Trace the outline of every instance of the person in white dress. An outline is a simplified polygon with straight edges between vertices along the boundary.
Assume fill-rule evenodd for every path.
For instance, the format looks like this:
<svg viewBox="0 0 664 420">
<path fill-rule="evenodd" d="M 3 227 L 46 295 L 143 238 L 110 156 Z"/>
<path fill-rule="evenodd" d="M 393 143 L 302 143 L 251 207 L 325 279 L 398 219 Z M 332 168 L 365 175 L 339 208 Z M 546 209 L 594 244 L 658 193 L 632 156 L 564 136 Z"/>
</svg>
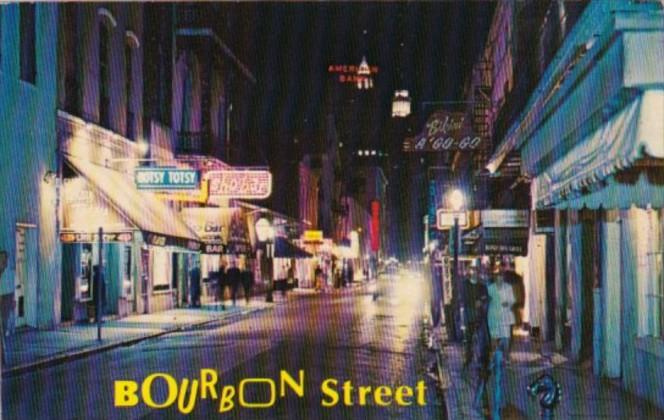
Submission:
<svg viewBox="0 0 664 420">
<path fill-rule="evenodd" d="M 489 333 L 491 337 L 493 354 L 491 360 L 492 369 L 494 376 L 493 411 L 493 419 L 500 419 L 500 413 L 503 406 L 503 377 L 504 363 L 508 350 L 511 333 L 511 327 L 515 321 L 513 310 L 512 310 L 516 300 L 512 286 L 505 282 L 504 274 L 498 266 L 494 271 L 494 282 L 488 286 L 489 305 L 488 314 Z"/>
</svg>

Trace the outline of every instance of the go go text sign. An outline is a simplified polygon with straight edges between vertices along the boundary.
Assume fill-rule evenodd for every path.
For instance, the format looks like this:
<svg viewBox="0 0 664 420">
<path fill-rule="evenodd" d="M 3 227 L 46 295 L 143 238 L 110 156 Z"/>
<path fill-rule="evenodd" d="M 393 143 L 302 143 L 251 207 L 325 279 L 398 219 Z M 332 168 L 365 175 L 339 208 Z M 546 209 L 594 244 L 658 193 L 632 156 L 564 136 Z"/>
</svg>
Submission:
<svg viewBox="0 0 664 420">
<path fill-rule="evenodd" d="M 466 113 L 460 112 L 437 111 L 430 116 L 424 128 L 421 133 L 414 137 L 408 138 L 404 141 L 403 148 L 405 152 L 434 152 L 457 151 L 472 151 L 476 149 L 481 145 L 482 141 L 481 137 L 473 132 L 471 125 Z"/>
<path fill-rule="evenodd" d="M 134 174 L 135 182 L 137 189 L 150 190 L 189 190 L 198 188 L 199 180 L 199 174 L 197 170 L 160 167 L 152 168 L 136 168 Z"/>
<path fill-rule="evenodd" d="M 209 171 L 206 175 L 209 185 L 209 197 L 215 197 L 213 196 L 235 199 L 264 199 L 270 196 L 272 191 L 272 175 L 268 170 L 262 169 L 240 169 Z"/>
</svg>

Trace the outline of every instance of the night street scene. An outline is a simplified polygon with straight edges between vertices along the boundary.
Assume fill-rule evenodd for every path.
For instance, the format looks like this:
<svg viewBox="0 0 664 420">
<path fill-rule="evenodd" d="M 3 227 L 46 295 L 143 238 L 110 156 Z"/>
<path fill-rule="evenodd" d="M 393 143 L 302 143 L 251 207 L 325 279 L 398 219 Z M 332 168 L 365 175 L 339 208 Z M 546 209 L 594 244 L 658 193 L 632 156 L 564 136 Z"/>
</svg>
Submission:
<svg viewBox="0 0 664 420">
<path fill-rule="evenodd" d="M 17 2 L 0 4 L 0 419 L 640 419 L 664 419 L 664 0 L 451 0 L 435 2 Z"/>
</svg>

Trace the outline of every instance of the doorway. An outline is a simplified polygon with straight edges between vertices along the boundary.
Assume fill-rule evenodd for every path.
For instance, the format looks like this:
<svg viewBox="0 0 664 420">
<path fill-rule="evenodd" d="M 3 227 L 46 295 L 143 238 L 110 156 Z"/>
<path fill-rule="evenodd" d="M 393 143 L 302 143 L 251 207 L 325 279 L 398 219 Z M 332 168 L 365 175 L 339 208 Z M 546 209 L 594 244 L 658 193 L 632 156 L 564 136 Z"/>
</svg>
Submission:
<svg viewBox="0 0 664 420">
<path fill-rule="evenodd" d="M 31 323 L 36 324 L 37 270 L 37 233 L 35 225 L 25 224 L 17 224 L 15 236 L 16 245 L 15 274 L 15 289 L 14 293 L 15 303 L 14 311 L 16 328 Z"/>
</svg>

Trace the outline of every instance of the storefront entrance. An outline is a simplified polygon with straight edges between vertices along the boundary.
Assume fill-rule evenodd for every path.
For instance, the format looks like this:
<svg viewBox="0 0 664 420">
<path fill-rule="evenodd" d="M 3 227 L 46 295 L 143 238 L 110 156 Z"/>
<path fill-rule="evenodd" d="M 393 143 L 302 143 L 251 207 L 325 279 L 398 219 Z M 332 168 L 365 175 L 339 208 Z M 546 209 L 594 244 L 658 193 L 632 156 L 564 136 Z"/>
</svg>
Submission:
<svg viewBox="0 0 664 420">
<path fill-rule="evenodd" d="M 15 293 L 14 297 L 15 301 L 15 325 L 18 327 L 28 324 L 28 317 L 32 322 L 31 323 L 36 323 L 36 308 L 37 252 L 37 232 L 33 225 L 18 224 L 16 228 L 16 264 Z"/>
</svg>

